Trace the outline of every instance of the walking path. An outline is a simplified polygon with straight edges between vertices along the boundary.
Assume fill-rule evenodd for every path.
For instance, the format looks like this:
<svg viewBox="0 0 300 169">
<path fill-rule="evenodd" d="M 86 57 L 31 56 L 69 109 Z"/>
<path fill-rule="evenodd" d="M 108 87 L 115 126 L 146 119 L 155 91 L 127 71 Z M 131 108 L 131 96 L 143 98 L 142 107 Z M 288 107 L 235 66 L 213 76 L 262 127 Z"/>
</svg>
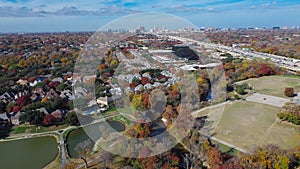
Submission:
<svg viewBox="0 0 300 169">
<path fill-rule="evenodd" d="M 246 150 L 241 148 L 227 142 L 222 140 L 215 137 L 210 137 L 210 139 L 218 142 L 227 146 L 235 149 L 241 152 L 245 153 L 249 152 Z"/>
<path fill-rule="evenodd" d="M 203 108 L 195 111 L 191 113 L 193 117 L 194 116 L 195 116 L 199 113 L 208 109 L 210 109 L 218 107 L 223 106 L 230 102 L 231 101 L 225 101 L 227 102 L 218 103 L 220 104 L 213 105 L 206 107 Z"/>
</svg>

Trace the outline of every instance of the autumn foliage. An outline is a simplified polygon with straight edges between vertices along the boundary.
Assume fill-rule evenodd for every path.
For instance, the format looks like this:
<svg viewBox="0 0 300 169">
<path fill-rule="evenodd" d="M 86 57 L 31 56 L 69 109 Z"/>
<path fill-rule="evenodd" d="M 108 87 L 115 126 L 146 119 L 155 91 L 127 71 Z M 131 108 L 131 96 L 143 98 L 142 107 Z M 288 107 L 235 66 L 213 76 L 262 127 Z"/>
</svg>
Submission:
<svg viewBox="0 0 300 169">
<path fill-rule="evenodd" d="M 289 87 L 286 87 L 284 91 L 285 96 L 289 97 L 293 97 L 294 95 L 294 89 Z"/>
</svg>

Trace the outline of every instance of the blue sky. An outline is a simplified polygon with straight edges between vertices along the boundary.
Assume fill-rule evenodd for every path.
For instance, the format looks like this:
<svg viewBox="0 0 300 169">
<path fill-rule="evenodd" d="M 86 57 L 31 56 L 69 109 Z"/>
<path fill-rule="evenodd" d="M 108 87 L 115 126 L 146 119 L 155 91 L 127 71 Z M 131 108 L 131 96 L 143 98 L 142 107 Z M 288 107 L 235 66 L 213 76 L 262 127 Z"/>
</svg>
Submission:
<svg viewBox="0 0 300 169">
<path fill-rule="evenodd" d="M 175 15 L 186 19 L 199 27 L 261 27 L 284 26 L 300 26 L 300 0 L 233 0 L 80 0 L 82 1 L 74 0 L 0 0 L 0 32 L 35 32 L 72 31 L 95 31 L 105 24 L 117 18 L 131 14 L 145 12 L 160 12 Z"/>
</svg>

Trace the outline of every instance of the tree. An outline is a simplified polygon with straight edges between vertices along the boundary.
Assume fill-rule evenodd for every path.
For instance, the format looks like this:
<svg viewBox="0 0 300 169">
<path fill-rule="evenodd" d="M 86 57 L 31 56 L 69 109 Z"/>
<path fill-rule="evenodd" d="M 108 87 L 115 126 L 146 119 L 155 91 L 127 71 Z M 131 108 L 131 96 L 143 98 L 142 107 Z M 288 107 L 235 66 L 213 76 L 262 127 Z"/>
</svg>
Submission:
<svg viewBox="0 0 300 169">
<path fill-rule="evenodd" d="M 141 81 L 142 85 L 147 85 L 145 84 L 150 83 L 150 79 L 147 77 L 142 77 Z"/>
<path fill-rule="evenodd" d="M 276 146 L 270 145 L 266 146 L 260 147 L 255 148 L 252 152 L 253 153 L 243 155 L 240 157 L 240 161 L 241 165 L 245 168 L 263 168 L 288 169 L 290 164 L 290 160 L 288 154 L 283 150 Z"/>
<path fill-rule="evenodd" d="M 91 152 L 93 144 L 91 140 L 89 139 L 86 140 L 78 144 L 75 148 L 75 149 L 78 153 L 80 157 L 84 162 L 85 164 L 85 168 L 89 168 L 88 167 L 87 159 Z"/>
<path fill-rule="evenodd" d="M 0 114 L 5 112 L 6 110 L 6 104 L 2 101 L 0 99 Z"/>
<path fill-rule="evenodd" d="M 281 112 L 277 114 L 277 117 L 284 121 L 287 121 L 292 123 L 298 125 L 300 124 L 300 106 L 294 103 L 287 102 L 282 108 Z"/>
<path fill-rule="evenodd" d="M 57 88 L 59 91 L 70 90 L 71 90 L 71 86 L 65 83 L 61 83 L 61 84 L 57 86 Z"/>
<path fill-rule="evenodd" d="M 46 114 L 43 119 L 43 125 L 48 126 L 54 123 L 55 123 L 56 120 L 54 116 L 50 114 Z"/>
<path fill-rule="evenodd" d="M 33 110 L 29 110 L 27 111 L 19 117 L 20 122 L 23 123 L 27 122 L 31 124 L 40 125 L 44 124 L 43 123 L 44 117 L 44 113 L 43 113 L 39 111 Z"/>
<path fill-rule="evenodd" d="M 149 169 L 158 168 L 158 163 L 159 159 L 155 156 L 151 156 L 153 157 L 143 158 L 139 159 L 140 162 L 143 169 Z"/>
<path fill-rule="evenodd" d="M 67 113 L 65 117 L 64 116 L 64 120 L 67 124 L 76 126 L 80 125 L 80 123 L 76 114 L 76 112 L 72 111 L 68 113 Z"/>
<path fill-rule="evenodd" d="M 11 131 L 12 126 L 9 124 L 7 120 L 4 120 L 0 118 L 0 139 L 4 138 L 8 136 L 10 131 Z"/>
<path fill-rule="evenodd" d="M 141 108 L 142 104 L 142 95 L 140 94 L 137 94 L 133 95 L 131 102 L 132 107 L 137 110 L 139 110 Z"/>
<path fill-rule="evenodd" d="M 104 164 L 103 163 L 103 167 L 109 168 L 107 167 L 113 164 L 113 162 L 114 158 L 113 160 L 113 154 L 107 151 L 103 151 L 102 153 L 101 151 L 100 157 L 102 160 Z"/>
<path fill-rule="evenodd" d="M 110 67 L 114 68 L 115 67 L 118 65 L 118 61 L 115 59 L 113 59 L 110 63 Z"/>
<path fill-rule="evenodd" d="M 207 151 L 207 155 L 208 163 L 211 169 L 212 168 L 218 168 L 223 165 L 223 158 L 221 153 L 220 150 L 216 149 L 218 148 L 213 147 L 209 147 Z"/>
<path fill-rule="evenodd" d="M 29 96 L 24 95 L 24 96 L 19 97 L 17 100 L 18 105 L 22 108 L 23 107 L 30 103 L 31 102 L 31 98 L 30 100 Z"/>
<path fill-rule="evenodd" d="M 293 97 L 294 95 L 294 88 L 288 87 L 286 87 L 284 92 L 285 96 L 289 97 Z"/>
<path fill-rule="evenodd" d="M 245 90 L 242 88 L 237 88 L 236 91 L 238 94 L 242 95 L 246 94 Z"/>
</svg>

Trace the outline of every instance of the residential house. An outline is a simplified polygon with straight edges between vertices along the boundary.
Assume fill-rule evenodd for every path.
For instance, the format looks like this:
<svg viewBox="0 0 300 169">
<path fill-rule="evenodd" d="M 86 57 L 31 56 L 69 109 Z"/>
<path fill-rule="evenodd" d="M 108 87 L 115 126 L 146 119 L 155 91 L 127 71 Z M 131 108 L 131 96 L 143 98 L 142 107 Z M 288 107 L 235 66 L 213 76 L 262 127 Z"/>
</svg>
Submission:
<svg viewBox="0 0 300 169">
<path fill-rule="evenodd" d="M 60 97 L 64 99 L 69 99 L 72 95 L 72 91 L 70 90 L 65 90 L 61 92 Z"/>
<path fill-rule="evenodd" d="M 0 100 L 4 102 L 5 103 L 7 103 L 14 100 L 15 96 L 16 95 L 12 92 L 6 92 L 0 96 Z"/>
<path fill-rule="evenodd" d="M 20 111 L 16 112 L 18 113 L 13 113 L 15 114 L 11 117 L 11 121 L 13 125 L 20 125 L 19 118 L 23 113 L 24 115 L 24 112 Z"/>
<path fill-rule="evenodd" d="M 139 85 L 135 87 L 135 92 L 139 92 L 143 90 L 144 88 L 145 87 L 141 84 L 139 84 Z"/>
<path fill-rule="evenodd" d="M 45 114 L 45 115 L 50 113 L 49 112 L 45 107 L 40 107 L 42 108 L 36 109 L 39 111 Z"/>
<path fill-rule="evenodd" d="M 50 114 L 58 121 L 61 121 L 64 116 L 64 112 L 63 111 L 58 109 L 59 110 L 56 110 Z"/>
<path fill-rule="evenodd" d="M 81 87 L 77 87 L 75 90 L 75 95 L 79 97 L 85 97 L 87 94 L 87 89 L 84 88 L 80 86 Z"/>
<path fill-rule="evenodd" d="M 28 85 L 28 81 L 27 80 L 19 79 L 16 83 L 20 85 Z"/>
<path fill-rule="evenodd" d="M 48 98 L 52 98 L 60 96 L 60 93 L 53 89 L 50 89 L 50 91 L 48 91 L 45 97 Z"/>
<path fill-rule="evenodd" d="M 154 88 L 152 84 L 148 83 L 144 85 L 144 88 L 148 90 L 150 90 Z"/>
<path fill-rule="evenodd" d="M 41 82 L 46 78 L 42 77 L 40 77 L 36 79 L 32 82 L 29 82 L 29 85 L 32 87 L 36 86 L 36 85 Z"/>
<path fill-rule="evenodd" d="M 25 90 L 21 91 L 15 95 L 15 99 L 19 99 L 17 98 L 27 95 L 29 95 L 29 91 L 28 90 Z"/>
<path fill-rule="evenodd" d="M 41 96 L 41 97 L 45 97 L 46 93 L 46 89 L 44 88 L 38 88 L 33 91 L 31 92 L 34 93 L 35 93 Z"/>
<path fill-rule="evenodd" d="M 0 114 L 0 126 L 6 126 L 10 124 L 9 122 L 9 118 L 8 118 L 6 113 L 2 114 Z"/>
<path fill-rule="evenodd" d="M 159 82 L 154 82 L 153 87 L 155 87 L 155 88 L 161 85 L 163 85 Z"/>
<path fill-rule="evenodd" d="M 4 114 L 0 114 L 0 119 L 5 120 L 9 120 L 8 114 L 6 113 L 2 113 Z"/>
<path fill-rule="evenodd" d="M 42 100 L 40 99 L 44 98 L 38 93 L 33 93 L 30 97 L 33 102 L 38 102 Z"/>
<path fill-rule="evenodd" d="M 96 102 L 97 102 L 97 103 L 101 108 L 104 107 L 109 107 L 109 103 L 111 100 L 112 99 L 106 96 L 104 97 L 99 97 Z"/>
<path fill-rule="evenodd" d="M 110 89 L 109 92 L 113 95 L 118 95 L 118 96 L 122 95 L 122 91 L 120 87 L 114 87 Z"/>
<path fill-rule="evenodd" d="M 57 77 L 51 80 L 53 82 L 57 82 L 62 83 L 63 82 L 63 78 L 59 77 Z"/>
</svg>

